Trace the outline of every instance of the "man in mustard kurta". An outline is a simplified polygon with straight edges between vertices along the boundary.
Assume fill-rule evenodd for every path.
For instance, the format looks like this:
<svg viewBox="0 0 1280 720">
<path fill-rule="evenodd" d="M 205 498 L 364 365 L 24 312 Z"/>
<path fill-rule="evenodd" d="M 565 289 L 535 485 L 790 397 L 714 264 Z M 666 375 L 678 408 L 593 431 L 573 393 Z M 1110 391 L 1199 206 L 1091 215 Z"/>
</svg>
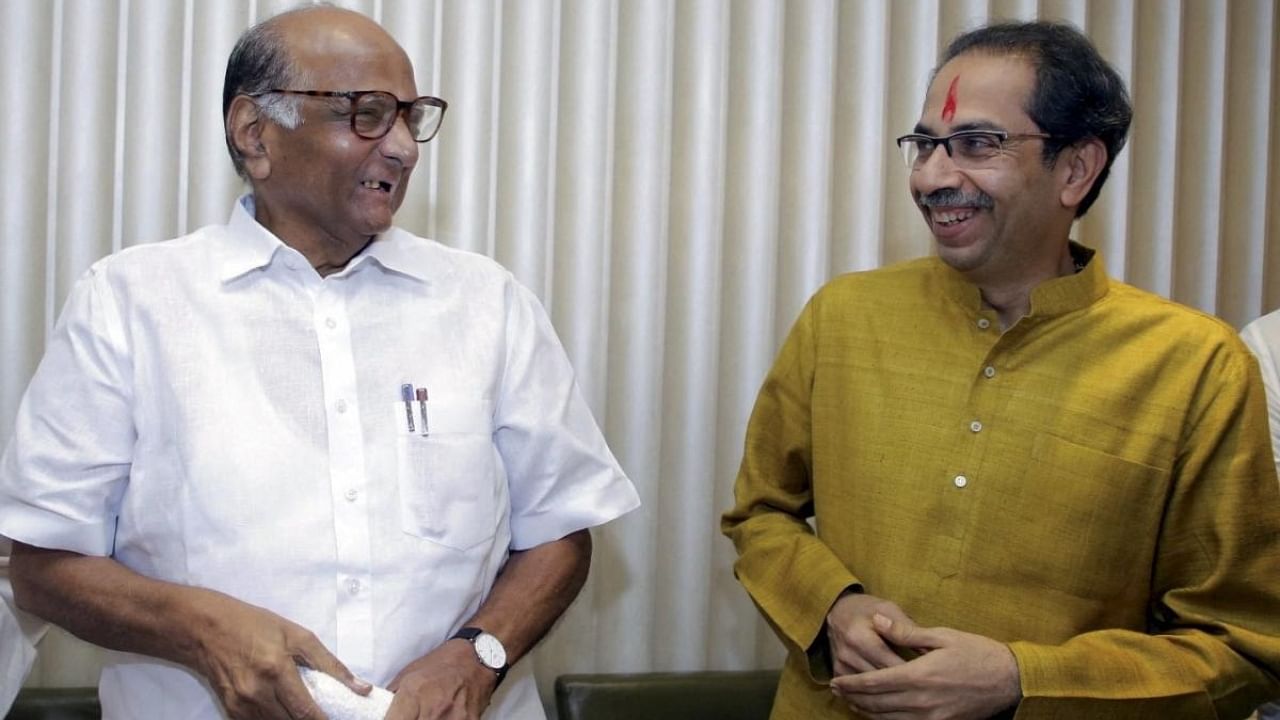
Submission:
<svg viewBox="0 0 1280 720">
<path fill-rule="evenodd" d="M 1073 220 L 1091 206 L 1127 133 L 1131 112 L 1123 82 L 1083 35 L 1066 25 L 1032 23 L 991 26 L 953 40 L 932 80 L 915 132 L 897 140 L 909 164 L 911 192 L 935 238 L 937 256 L 838 278 L 819 291 L 802 311 L 761 391 L 749 427 L 734 505 L 722 522 L 740 554 L 735 573 L 790 650 L 773 711 L 773 718 L 1242 718 L 1280 689 L 1280 494 L 1270 457 L 1263 389 L 1255 363 L 1229 325 L 1107 277 L 1100 255 L 1068 239 Z"/>
</svg>

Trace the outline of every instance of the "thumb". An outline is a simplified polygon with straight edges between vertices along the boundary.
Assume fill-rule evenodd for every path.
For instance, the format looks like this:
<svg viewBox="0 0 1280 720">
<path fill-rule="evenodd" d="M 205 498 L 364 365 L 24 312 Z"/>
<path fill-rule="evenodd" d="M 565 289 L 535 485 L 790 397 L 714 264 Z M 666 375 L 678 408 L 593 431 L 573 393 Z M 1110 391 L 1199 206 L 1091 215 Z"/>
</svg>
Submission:
<svg viewBox="0 0 1280 720">
<path fill-rule="evenodd" d="M 876 630 L 885 640 L 894 645 L 919 649 L 930 648 L 934 646 L 927 630 L 919 627 L 909 619 L 903 618 L 896 621 L 880 613 L 875 613 L 871 619 Z"/>
</svg>

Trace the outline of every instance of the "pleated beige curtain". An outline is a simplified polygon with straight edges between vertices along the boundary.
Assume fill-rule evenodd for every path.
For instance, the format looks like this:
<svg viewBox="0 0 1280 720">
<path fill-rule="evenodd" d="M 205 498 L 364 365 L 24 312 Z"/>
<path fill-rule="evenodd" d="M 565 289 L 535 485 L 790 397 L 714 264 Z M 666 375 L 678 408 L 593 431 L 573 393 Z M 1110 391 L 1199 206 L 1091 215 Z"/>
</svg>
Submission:
<svg viewBox="0 0 1280 720">
<path fill-rule="evenodd" d="M 645 508 L 599 532 L 592 579 L 578 602 L 537 654 L 543 683 L 561 672 L 773 666 L 781 657 L 777 643 L 731 575 L 732 549 L 718 533 L 718 513 L 729 505 L 748 412 L 777 346 L 808 295 L 832 275 L 926 254 L 931 242 L 906 193 L 906 175 L 890 140 L 913 126 L 938 49 L 953 33 L 991 18 L 1060 17 L 1085 28 L 1130 84 L 1136 108 L 1132 138 L 1096 208 L 1078 225 L 1078 238 L 1101 249 L 1113 274 L 1238 325 L 1280 305 L 1280 113 L 1276 112 L 1278 25 L 1276 0 L 370 0 L 346 3 L 384 22 L 416 64 L 419 87 L 451 102 L 443 130 L 425 153 L 398 221 L 410 230 L 495 257 L 538 293 L 550 311 L 611 445 L 640 490 Z M 17 404 L 71 283 L 93 260 L 121 247 L 171 237 L 225 218 L 240 188 L 223 148 L 219 98 L 226 56 L 237 34 L 250 23 L 293 4 L 240 0 L 0 0 L 0 91 L 5 111 L 0 156 L 0 436 L 9 437 Z M 95 652 L 63 636 L 49 636 L 29 683 L 39 685 L 91 684 L 96 676 Z"/>
</svg>

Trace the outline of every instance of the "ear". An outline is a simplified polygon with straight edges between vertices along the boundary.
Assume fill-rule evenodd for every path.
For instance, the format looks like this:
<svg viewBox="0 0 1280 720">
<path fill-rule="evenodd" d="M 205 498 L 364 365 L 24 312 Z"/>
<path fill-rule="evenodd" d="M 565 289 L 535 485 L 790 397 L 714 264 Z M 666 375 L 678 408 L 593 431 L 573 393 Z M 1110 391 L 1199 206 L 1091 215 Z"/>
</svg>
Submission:
<svg viewBox="0 0 1280 720">
<path fill-rule="evenodd" d="M 249 97 L 241 95 L 234 98 L 228 111 L 227 122 L 227 130 L 230 141 L 243 157 L 245 170 L 252 180 L 263 180 L 269 176 L 271 168 L 270 161 L 263 138 L 266 127 L 266 121 L 256 103 Z"/>
<path fill-rule="evenodd" d="M 1060 191 L 1060 199 L 1063 206 L 1074 209 L 1078 207 L 1095 183 L 1106 162 L 1107 152 L 1104 144 L 1098 138 L 1092 137 L 1080 141 L 1066 149 L 1060 159 L 1065 165 L 1062 169 L 1063 184 Z"/>
</svg>

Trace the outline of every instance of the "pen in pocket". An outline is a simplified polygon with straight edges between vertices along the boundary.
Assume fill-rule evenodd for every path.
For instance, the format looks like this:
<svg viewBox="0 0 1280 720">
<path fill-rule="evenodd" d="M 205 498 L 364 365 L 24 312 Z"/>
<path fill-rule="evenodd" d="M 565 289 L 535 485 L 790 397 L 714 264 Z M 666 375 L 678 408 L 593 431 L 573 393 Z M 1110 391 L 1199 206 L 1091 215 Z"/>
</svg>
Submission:
<svg viewBox="0 0 1280 720">
<path fill-rule="evenodd" d="M 426 387 L 416 388 L 415 395 L 419 404 L 421 420 L 421 435 L 425 437 L 428 435 L 429 428 L 427 411 L 428 391 Z"/>
<path fill-rule="evenodd" d="M 415 432 L 415 426 L 412 409 L 412 402 L 414 398 L 414 387 L 410 384 L 403 384 L 401 387 L 401 398 L 405 405 L 407 428 L 410 433 Z"/>
</svg>

